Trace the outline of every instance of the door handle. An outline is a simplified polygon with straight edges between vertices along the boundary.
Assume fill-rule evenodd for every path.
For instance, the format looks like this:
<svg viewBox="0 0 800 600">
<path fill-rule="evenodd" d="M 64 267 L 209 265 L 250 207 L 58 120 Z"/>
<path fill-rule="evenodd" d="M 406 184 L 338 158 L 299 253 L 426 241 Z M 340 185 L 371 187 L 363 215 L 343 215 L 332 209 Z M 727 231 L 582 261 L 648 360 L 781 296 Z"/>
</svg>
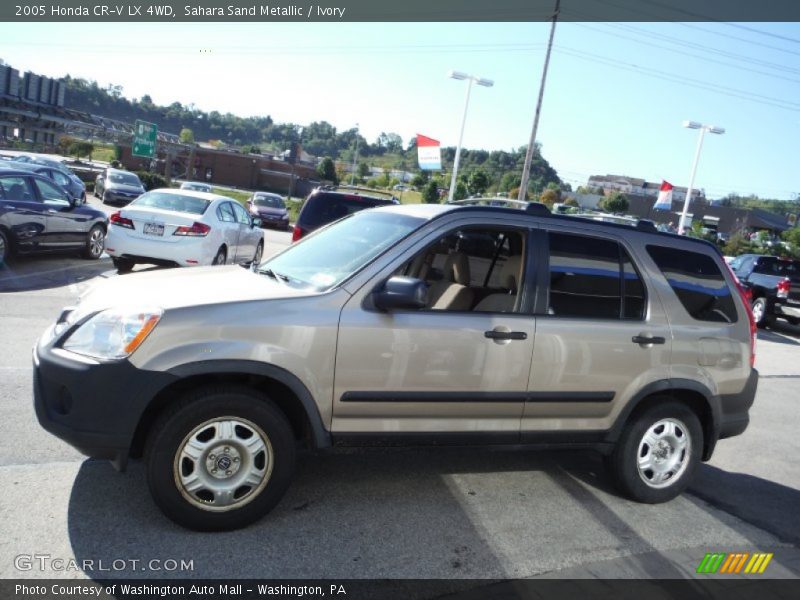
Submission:
<svg viewBox="0 0 800 600">
<path fill-rule="evenodd" d="M 664 337 L 658 336 L 643 336 L 639 335 L 632 337 L 632 342 L 636 344 L 645 345 L 663 345 L 666 341 Z"/>
<path fill-rule="evenodd" d="M 491 330 L 489 331 L 485 331 L 484 336 L 487 338 L 497 340 L 527 340 L 527 333 L 520 331 L 505 331 Z"/>
</svg>

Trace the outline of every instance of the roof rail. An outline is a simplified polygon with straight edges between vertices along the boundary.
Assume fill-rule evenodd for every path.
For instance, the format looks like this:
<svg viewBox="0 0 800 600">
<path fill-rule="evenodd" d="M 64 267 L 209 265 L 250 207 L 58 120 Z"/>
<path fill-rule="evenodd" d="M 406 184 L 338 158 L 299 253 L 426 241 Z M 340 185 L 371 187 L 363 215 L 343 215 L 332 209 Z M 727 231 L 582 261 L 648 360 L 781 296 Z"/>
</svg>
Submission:
<svg viewBox="0 0 800 600">
<path fill-rule="evenodd" d="M 326 186 L 322 188 L 326 190 L 344 192 L 358 194 L 363 193 L 373 195 L 383 195 L 388 197 L 391 199 L 396 199 L 396 196 L 392 192 L 370 188 L 365 188 L 356 186 L 342 185 L 336 186 Z"/>
</svg>

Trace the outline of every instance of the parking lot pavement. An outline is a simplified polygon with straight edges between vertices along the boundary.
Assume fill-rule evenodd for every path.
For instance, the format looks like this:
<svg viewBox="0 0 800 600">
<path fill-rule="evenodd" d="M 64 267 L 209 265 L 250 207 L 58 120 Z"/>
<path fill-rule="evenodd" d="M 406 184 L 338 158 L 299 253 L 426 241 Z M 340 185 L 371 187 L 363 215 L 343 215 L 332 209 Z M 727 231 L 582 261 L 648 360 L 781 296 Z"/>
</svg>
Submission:
<svg viewBox="0 0 800 600">
<path fill-rule="evenodd" d="M 22 285 L 0 296 L 0 408 L 3 443 L 0 447 L 0 477 L 6 483 L 0 513 L 4 534 L 0 539 L 0 577 L 110 577 L 119 576 L 180 577 L 189 572 L 141 571 L 142 563 L 109 573 L 17 571 L 14 556 L 43 552 L 53 557 L 94 561 L 170 559 L 193 561 L 193 576 L 215 577 L 446 578 L 596 577 L 691 577 L 706 552 L 758 551 L 775 553 L 768 576 L 800 577 L 800 520 L 796 517 L 800 499 L 800 436 L 795 435 L 800 413 L 800 329 L 783 324 L 759 333 L 757 366 L 763 373 L 749 428 L 743 436 L 719 442 L 714 458 L 702 467 L 689 493 L 665 505 L 649 506 L 621 499 L 609 486 L 599 457 L 588 453 L 468 449 L 377 449 L 301 454 L 295 482 L 277 508 L 262 521 L 240 532 L 201 534 L 180 529 L 160 514 L 148 496 L 142 465 L 135 460 L 127 473 L 118 474 L 104 461 L 88 460 L 37 426 L 31 404 L 30 348 L 43 329 L 91 282 L 94 264 L 104 276 L 116 276 L 100 263 L 53 257 L 18 266 L 52 285 Z M 108 389 L 108 402 L 114 402 L 114 389 Z"/>
</svg>

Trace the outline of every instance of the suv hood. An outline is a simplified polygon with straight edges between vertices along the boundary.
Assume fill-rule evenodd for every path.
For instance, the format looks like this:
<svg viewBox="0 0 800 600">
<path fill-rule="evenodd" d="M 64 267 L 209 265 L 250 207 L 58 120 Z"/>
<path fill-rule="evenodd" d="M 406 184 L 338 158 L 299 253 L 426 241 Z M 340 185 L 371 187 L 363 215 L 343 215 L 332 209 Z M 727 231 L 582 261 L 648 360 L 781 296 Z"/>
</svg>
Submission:
<svg viewBox="0 0 800 600">
<path fill-rule="evenodd" d="M 305 296 L 316 293 L 312 290 L 295 288 L 267 276 L 258 274 L 238 266 L 224 267 L 193 267 L 181 269 L 167 269 L 150 272 L 116 276 L 100 281 L 80 297 L 78 311 L 82 315 L 116 306 L 157 307 L 167 310 L 184 307 Z"/>
</svg>

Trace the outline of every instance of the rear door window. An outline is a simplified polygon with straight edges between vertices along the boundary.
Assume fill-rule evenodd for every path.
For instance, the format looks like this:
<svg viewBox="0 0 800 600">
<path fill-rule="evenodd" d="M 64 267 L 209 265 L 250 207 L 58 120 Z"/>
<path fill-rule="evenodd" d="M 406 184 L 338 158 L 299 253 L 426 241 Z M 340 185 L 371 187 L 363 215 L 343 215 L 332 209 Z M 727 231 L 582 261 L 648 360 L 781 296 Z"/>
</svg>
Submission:
<svg viewBox="0 0 800 600">
<path fill-rule="evenodd" d="M 714 259 L 709 255 L 664 246 L 650 245 L 646 249 L 667 280 L 670 286 L 690 316 L 699 321 L 705 321 L 733 323 L 737 321 L 737 312 L 731 291 Z"/>
<path fill-rule="evenodd" d="M 580 235 L 549 232 L 549 264 L 550 282 L 548 308 L 547 313 L 559 317 L 640 320 L 644 318 L 646 302 L 644 285 L 629 255 L 616 241 Z"/>
</svg>

